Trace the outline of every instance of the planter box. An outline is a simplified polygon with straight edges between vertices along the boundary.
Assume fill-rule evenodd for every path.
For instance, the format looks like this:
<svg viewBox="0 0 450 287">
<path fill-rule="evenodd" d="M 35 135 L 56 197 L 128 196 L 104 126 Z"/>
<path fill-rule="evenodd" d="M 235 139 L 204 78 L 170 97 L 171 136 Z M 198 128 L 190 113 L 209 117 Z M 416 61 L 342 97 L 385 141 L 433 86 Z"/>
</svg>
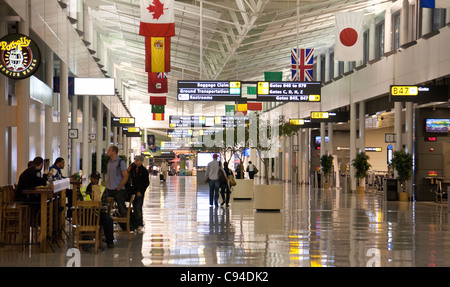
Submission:
<svg viewBox="0 0 450 287">
<path fill-rule="evenodd" d="M 249 179 L 236 179 L 236 186 L 233 187 L 233 190 L 231 194 L 233 200 L 234 199 L 253 199 L 254 195 L 253 191 L 254 189 L 254 181 Z"/>
<path fill-rule="evenodd" d="M 284 200 L 283 185 L 254 185 L 254 208 L 257 210 L 279 210 L 283 209 L 284 205 Z"/>
</svg>

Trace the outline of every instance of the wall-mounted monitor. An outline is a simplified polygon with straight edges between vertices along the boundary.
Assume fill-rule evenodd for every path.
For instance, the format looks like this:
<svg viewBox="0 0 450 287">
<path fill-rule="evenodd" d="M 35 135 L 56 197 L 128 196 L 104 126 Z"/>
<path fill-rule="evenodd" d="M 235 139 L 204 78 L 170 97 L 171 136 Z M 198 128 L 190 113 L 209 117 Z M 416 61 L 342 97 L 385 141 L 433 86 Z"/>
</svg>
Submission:
<svg viewBox="0 0 450 287">
<path fill-rule="evenodd" d="M 450 119 L 426 119 L 425 124 L 425 132 L 428 133 L 442 133 L 446 134 L 450 132 Z"/>
<path fill-rule="evenodd" d="M 213 161 L 213 156 L 214 154 L 218 154 L 219 156 L 217 160 L 220 161 L 220 154 L 218 153 L 197 153 L 197 167 L 205 167 L 207 166 L 209 162 Z"/>
<path fill-rule="evenodd" d="M 315 144 L 316 146 L 320 146 L 321 144 L 321 136 L 316 136 L 315 139 Z M 329 140 L 329 138 L 327 135 L 325 138 L 325 139 L 326 144 Z"/>
</svg>

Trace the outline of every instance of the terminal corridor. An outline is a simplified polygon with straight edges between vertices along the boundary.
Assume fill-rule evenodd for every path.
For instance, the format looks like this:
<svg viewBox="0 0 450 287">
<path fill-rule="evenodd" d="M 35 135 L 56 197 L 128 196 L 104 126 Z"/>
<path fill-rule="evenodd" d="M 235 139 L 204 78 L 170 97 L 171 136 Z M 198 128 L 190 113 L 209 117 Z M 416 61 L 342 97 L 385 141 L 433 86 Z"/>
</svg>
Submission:
<svg viewBox="0 0 450 287">
<path fill-rule="evenodd" d="M 285 206 L 280 212 L 261 212 L 253 209 L 253 200 L 231 200 L 229 208 L 209 206 L 209 192 L 206 185 L 197 185 L 197 177 L 169 177 L 165 183 L 159 181 L 159 177 L 151 176 L 151 185 L 145 195 L 144 206 L 145 229 L 143 233 L 134 233 L 130 242 L 127 235 L 115 233 L 115 249 L 102 248 L 96 255 L 92 250 L 80 250 L 80 266 L 129 267 L 143 266 L 200 267 L 230 266 L 235 267 L 363 267 L 367 266 L 404 267 L 450 266 L 450 238 L 447 205 L 430 202 L 412 202 L 386 201 L 380 192 L 367 192 L 363 195 L 334 189 L 314 189 L 304 185 L 284 184 Z M 65 243 L 51 244 L 54 250 L 40 255 L 38 246 L 34 245 L 21 251 L 21 246 L 5 246 L 0 248 L 0 266 L 66 266 L 72 257 L 66 254 L 71 247 L 69 238 Z"/>
</svg>

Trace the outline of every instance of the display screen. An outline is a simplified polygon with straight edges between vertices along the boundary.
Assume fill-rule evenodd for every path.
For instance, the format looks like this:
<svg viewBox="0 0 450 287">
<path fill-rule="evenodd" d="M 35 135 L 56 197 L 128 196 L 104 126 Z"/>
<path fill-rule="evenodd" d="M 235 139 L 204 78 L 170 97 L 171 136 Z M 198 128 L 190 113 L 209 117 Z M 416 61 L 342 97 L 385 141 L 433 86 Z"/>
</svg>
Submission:
<svg viewBox="0 0 450 287">
<path fill-rule="evenodd" d="M 318 146 L 320 146 L 321 142 L 321 138 L 320 136 L 316 136 L 315 139 L 315 144 Z M 325 142 L 328 142 L 329 138 L 327 135 L 325 138 Z"/>
<path fill-rule="evenodd" d="M 213 161 L 213 155 L 216 153 L 198 153 L 197 156 L 197 167 L 205 167 L 207 166 L 209 162 Z M 220 155 L 221 154 L 217 153 L 219 156 L 217 160 L 220 161 Z"/>
<path fill-rule="evenodd" d="M 449 133 L 450 129 L 450 119 L 426 119 L 425 128 L 425 132 L 430 133 Z"/>
<path fill-rule="evenodd" d="M 257 82 L 257 100 L 260 101 L 285 102 L 321 102 L 321 82 Z"/>
</svg>

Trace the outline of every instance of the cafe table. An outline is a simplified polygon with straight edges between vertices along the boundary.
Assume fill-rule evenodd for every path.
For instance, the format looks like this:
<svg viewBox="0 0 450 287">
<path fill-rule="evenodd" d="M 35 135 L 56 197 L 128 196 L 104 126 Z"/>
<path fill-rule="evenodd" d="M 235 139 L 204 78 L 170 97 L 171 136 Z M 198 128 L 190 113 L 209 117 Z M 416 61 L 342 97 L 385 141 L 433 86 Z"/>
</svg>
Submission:
<svg viewBox="0 0 450 287">
<path fill-rule="evenodd" d="M 47 251 L 47 241 L 53 237 L 54 233 L 60 230 L 64 230 L 65 220 L 66 198 L 66 189 L 70 187 L 70 179 L 64 179 L 52 182 L 52 185 L 45 187 L 26 190 L 23 191 L 24 194 L 33 195 L 40 195 L 40 234 L 39 239 L 40 249 L 43 253 Z M 53 202 L 60 197 L 61 204 L 60 206 L 64 209 L 60 212 L 57 210 L 53 210 Z M 53 230 L 53 223 L 56 219 L 59 224 L 58 230 Z"/>
</svg>

